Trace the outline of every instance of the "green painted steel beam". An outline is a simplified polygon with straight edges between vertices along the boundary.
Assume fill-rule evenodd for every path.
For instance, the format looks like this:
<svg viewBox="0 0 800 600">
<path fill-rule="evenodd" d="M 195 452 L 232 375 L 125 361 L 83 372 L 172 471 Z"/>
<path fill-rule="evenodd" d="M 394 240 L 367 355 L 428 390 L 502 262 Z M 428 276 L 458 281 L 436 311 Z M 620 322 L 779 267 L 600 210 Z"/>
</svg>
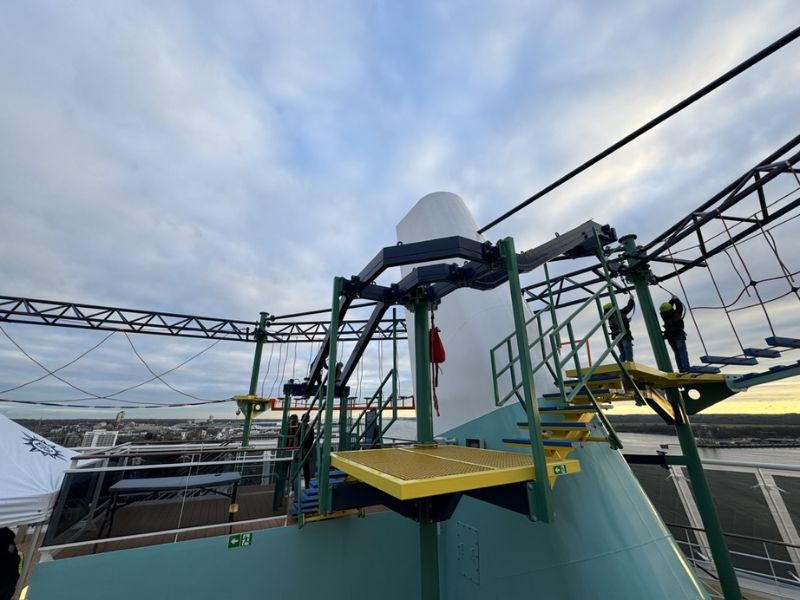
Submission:
<svg viewBox="0 0 800 600">
<path fill-rule="evenodd" d="M 421 600 L 438 600 L 440 595 L 438 544 L 438 533 L 437 524 L 431 520 L 429 513 L 429 503 L 424 499 L 420 502 L 419 521 L 421 596 Z"/>
<path fill-rule="evenodd" d="M 248 393 L 252 396 L 256 395 L 265 334 L 265 327 L 269 315 L 265 312 L 261 312 L 255 336 L 256 342 L 250 384 Z M 239 406 L 244 415 L 242 447 L 248 447 L 251 429 L 253 407 L 251 402 L 240 402 Z"/>
<path fill-rule="evenodd" d="M 675 388 L 666 389 L 667 396 L 675 411 L 676 417 L 675 427 L 700 515 L 704 525 L 724 596 L 728 600 L 739 600 L 742 596 L 710 489 L 707 482 L 681 392 Z M 662 335 L 659 317 L 652 299 L 649 287 L 652 276 L 649 265 L 640 258 L 643 254 L 635 243 L 636 235 L 629 235 L 620 238 L 629 267 L 628 278 L 634 285 L 639 303 L 639 309 L 645 323 L 658 368 L 665 372 L 673 372 L 672 364 Z"/>
<path fill-rule="evenodd" d="M 498 246 L 507 271 L 514 319 L 524 404 L 529 426 L 532 458 L 537 479 L 527 485 L 531 519 L 547 522 L 552 522 L 555 518 L 550 487 L 547 475 L 547 467 L 540 424 L 540 420 L 533 377 L 533 371 L 527 332 L 527 325 L 524 310 L 515 249 L 513 239 L 509 237 L 499 241 Z"/>
<path fill-rule="evenodd" d="M 321 514 L 329 514 L 331 510 L 331 492 L 329 484 L 330 468 L 330 456 L 332 449 L 332 429 L 334 410 L 336 376 L 337 346 L 340 321 L 340 311 L 342 291 L 344 284 L 344 279 L 340 277 L 334 278 L 329 342 L 327 382 L 325 405 L 325 416 L 323 426 L 323 441 L 320 459 L 320 466 L 318 474 L 319 494 L 319 509 Z"/>
<path fill-rule="evenodd" d="M 431 307 L 429 301 L 425 299 L 414 301 L 413 307 L 415 340 L 415 369 L 416 383 L 415 387 L 416 401 L 417 441 L 423 444 L 434 444 L 432 413 L 432 401 L 430 367 L 429 316 Z"/>
<path fill-rule="evenodd" d="M 800 364 L 796 364 L 771 371 L 766 371 L 761 373 L 728 378 L 728 385 L 736 391 L 743 391 L 754 386 L 781 380 L 787 378 L 800 375 Z"/>
</svg>

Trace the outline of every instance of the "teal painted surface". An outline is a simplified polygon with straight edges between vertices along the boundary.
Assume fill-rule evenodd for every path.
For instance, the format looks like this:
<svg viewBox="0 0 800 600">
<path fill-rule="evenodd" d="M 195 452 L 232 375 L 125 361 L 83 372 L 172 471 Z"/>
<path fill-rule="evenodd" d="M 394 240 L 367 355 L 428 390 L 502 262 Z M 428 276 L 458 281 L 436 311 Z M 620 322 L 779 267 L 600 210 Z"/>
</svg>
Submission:
<svg viewBox="0 0 800 600">
<path fill-rule="evenodd" d="M 388 512 L 307 525 L 302 531 L 295 526 L 254 531 L 252 546 L 228 549 L 228 537 L 224 536 L 46 562 L 36 566 L 28 600 L 184 600 L 274 600 L 318 598 L 322 600 L 347 600 L 355 598 L 373 598 L 377 600 L 405 600 L 418 597 L 420 586 L 418 548 L 418 527 L 414 522 Z"/>
<path fill-rule="evenodd" d="M 451 521 L 441 524 L 440 557 L 443 598 L 454 600 L 509 597 L 560 600 L 570 598 L 673 600 L 707 597 L 664 525 L 620 454 L 600 442 L 575 451 L 571 456 L 581 460 L 582 473 L 560 477 L 553 490 L 554 524 L 534 523 L 525 517 L 469 498 L 463 498 Z M 445 437 L 456 438 L 462 445 L 466 437 L 483 439 L 489 449 L 508 449 L 499 441 L 517 431 L 516 422 L 525 419 L 520 406 L 508 406 L 449 432 Z M 465 527 L 476 530 L 477 548 L 464 547 L 463 534 Z M 477 556 L 479 574 L 475 577 L 470 559 Z"/>
</svg>

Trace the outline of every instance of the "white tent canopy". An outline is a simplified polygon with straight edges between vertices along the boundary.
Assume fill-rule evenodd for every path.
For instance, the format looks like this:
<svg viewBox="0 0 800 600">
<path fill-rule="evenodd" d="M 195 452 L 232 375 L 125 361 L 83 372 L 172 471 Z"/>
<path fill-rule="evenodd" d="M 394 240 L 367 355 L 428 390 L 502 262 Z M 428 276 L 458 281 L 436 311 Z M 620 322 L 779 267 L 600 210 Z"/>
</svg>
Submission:
<svg viewBox="0 0 800 600">
<path fill-rule="evenodd" d="M 39 523 L 47 520 L 54 504 L 64 476 L 64 472 L 70 465 L 70 459 L 76 452 L 57 445 L 37 435 L 0 414 L 0 527 Z"/>
</svg>

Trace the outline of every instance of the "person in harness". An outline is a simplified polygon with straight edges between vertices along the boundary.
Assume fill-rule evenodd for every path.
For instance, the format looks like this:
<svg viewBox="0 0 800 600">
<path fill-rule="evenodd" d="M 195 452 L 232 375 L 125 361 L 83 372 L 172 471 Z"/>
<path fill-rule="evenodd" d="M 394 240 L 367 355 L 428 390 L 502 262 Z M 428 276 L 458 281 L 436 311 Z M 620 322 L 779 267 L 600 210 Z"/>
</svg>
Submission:
<svg viewBox="0 0 800 600">
<path fill-rule="evenodd" d="M 686 335 L 684 321 L 685 311 L 684 306 L 681 301 L 674 294 L 669 301 L 665 302 L 660 305 L 660 315 L 664 325 L 662 337 L 670 344 L 674 354 L 678 372 L 688 372 L 690 368 L 689 360 L 686 343 Z"/>
<path fill-rule="evenodd" d="M 624 308 L 620 309 L 621 318 L 625 333 L 617 345 L 621 361 L 625 362 L 629 362 L 633 361 L 633 338 L 630 327 L 630 318 L 631 314 L 635 308 L 635 303 L 633 297 L 629 295 L 629 300 Z M 616 339 L 621 333 L 619 320 L 612 316 L 608 321 L 611 338 Z M 603 307 L 605 316 L 612 311 L 613 307 L 612 303 L 606 303 Z"/>
</svg>

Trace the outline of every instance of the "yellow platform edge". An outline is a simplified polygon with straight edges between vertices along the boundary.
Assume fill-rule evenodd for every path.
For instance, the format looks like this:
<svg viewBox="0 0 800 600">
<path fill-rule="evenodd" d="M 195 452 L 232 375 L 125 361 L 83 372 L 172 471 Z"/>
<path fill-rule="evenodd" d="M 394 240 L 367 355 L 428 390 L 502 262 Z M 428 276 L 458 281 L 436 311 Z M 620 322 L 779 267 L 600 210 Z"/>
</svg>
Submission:
<svg viewBox="0 0 800 600">
<path fill-rule="evenodd" d="M 726 381 L 724 374 L 678 373 L 664 372 L 650 366 L 634 362 L 624 362 L 624 366 L 634 381 L 644 382 L 663 387 L 678 387 L 688 384 L 717 383 Z M 595 375 L 608 375 L 622 372 L 617 364 L 600 365 L 594 372 Z M 572 378 L 577 377 L 577 372 L 574 368 L 566 371 L 567 376 Z"/>
<path fill-rule="evenodd" d="M 331 462 L 332 466 L 365 483 L 401 500 L 408 500 L 495 486 L 500 485 L 534 480 L 535 475 L 533 465 L 489 470 L 479 472 L 435 477 L 426 479 L 404 480 L 347 459 L 336 453 L 331 453 Z M 548 462 L 548 478 L 580 472 L 580 462 L 575 459 L 563 459 Z"/>
</svg>

